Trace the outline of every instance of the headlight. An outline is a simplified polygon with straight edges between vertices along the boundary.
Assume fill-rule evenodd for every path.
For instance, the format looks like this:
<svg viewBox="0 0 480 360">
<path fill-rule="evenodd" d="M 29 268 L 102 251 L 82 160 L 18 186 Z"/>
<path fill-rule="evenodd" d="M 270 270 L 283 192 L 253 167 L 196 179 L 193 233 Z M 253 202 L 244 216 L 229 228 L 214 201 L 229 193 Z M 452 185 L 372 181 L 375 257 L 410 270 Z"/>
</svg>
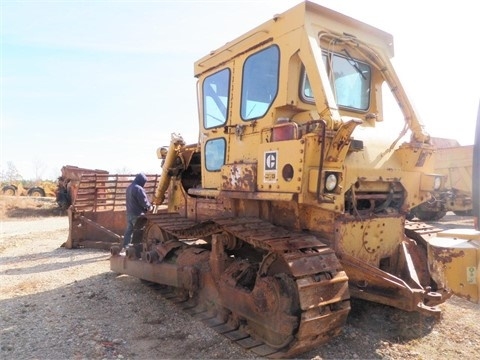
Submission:
<svg viewBox="0 0 480 360">
<path fill-rule="evenodd" d="M 328 192 L 332 192 L 336 187 L 338 182 L 337 175 L 333 173 L 329 173 L 331 174 L 327 174 L 325 180 L 325 190 Z"/>
<path fill-rule="evenodd" d="M 434 182 L 434 190 L 439 190 L 441 186 L 442 181 L 441 177 L 435 177 Z"/>
</svg>

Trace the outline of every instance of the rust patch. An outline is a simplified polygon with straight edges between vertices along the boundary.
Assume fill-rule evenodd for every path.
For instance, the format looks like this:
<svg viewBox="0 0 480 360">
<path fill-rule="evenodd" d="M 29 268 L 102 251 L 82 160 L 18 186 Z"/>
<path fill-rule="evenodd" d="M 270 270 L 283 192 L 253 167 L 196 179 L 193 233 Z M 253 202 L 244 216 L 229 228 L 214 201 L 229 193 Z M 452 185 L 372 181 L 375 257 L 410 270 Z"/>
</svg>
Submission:
<svg viewBox="0 0 480 360">
<path fill-rule="evenodd" d="M 257 172 L 256 168 L 256 164 L 233 164 L 231 165 L 225 165 L 222 169 L 222 181 L 223 179 L 222 188 L 223 190 L 242 191 L 255 191 L 256 183 Z"/>
<path fill-rule="evenodd" d="M 457 251 L 452 249 L 444 248 L 431 247 L 432 254 L 434 259 L 444 264 L 451 263 L 456 258 L 460 258 L 465 256 L 465 255 L 464 251 Z"/>
</svg>

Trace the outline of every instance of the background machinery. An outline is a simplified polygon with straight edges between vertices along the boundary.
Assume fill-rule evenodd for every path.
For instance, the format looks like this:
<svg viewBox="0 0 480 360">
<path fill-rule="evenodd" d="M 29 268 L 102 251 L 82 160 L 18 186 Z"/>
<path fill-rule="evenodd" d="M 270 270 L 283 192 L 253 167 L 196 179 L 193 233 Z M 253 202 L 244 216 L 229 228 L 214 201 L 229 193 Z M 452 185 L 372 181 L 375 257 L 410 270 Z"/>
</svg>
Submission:
<svg viewBox="0 0 480 360">
<path fill-rule="evenodd" d="M 3 185 L 1 190 L 3 195 L 10 196 L 21 196 L 44 197 L 55 197 L 56 185 L 54 182 L 46 181 L 41 181 L 28 185 L 27 186 L 28 182 L 23 182 L 11 183 Z"/>
<path fill-rule="evenodd" d="M 262 356 L 292 357 L 330 340 L 342 330 L 350 310 L 350 298 L 354 297 L 432 316 L 440 315 L 439 305 L 450 297 L 454 281 L 462 282 L 464 274 L 457 271 L 447 285 L 440 265 L 445 258 L 436 256 L 427 236 L 411 228 L 406 236 L 405 220 L 411 209 L 430 199 L 431 194 L 444 188 L 445 177 L 435 172 L 434 155 L 435 149 L 411 105 L 390 61 L 393 56 L 393 39 L 391 35 L 354 19 L 307 1 L 301 3 L 197 61 L 194 68 L 198 80 L 199 132 L 198 144 L 186 144 L 181 135 L 173 134 L 153 198 L 157 208 L 137 221 L 132 246 L 121 256 L 119 246 L 112 246 L 110 265 L 114 272 L 134 276 L 149 282 L 161 284 L 192 313 L 226 336 Z M 118 227 L 125 218 L 124 209 L 113 210 L 104 198 L 94 195 L 82 205 L 78 198 L 70 208 L 70 244 L 92 241 L 124 232 Z M 385 115 L 385 98 L 392 95 L 403 114 L 399 119 Z M 108 190 L 98 178 L 94 181 L 81 180 L 79 185 L 90 184 L 89 193 Z"/>
<path fill-rule="evenodd" d="M 474 220 L 474 228 L 449 229 L 438 233 L 429 242 L 429 267 L 435 270 L 436 281 L 451 289 L 456 294 L 468 300 L 480 304 L 480 225 L 479 221 L 480 217 L 480 101 L 477 113 L 476 129 L 474 145 L 472 146 L 471 177 L 472 190 L 471 194 L 472 198 L 472 208 L 471 212 Z"/>
<path fill-rule="evenodd" d="M 444 175 L 446 180 L 444 188 L 432 193 L 431 199 L 415 207 L 411 211 L 411 217 L 415 216 L 421 220 L 425 221 L 440 220 L 449 210 L 460 216 L 470 216 L 472 208 L 472 169 L 473 145 L 468 145 L 462 146 L 454 139 L 432 138 L 431 141 L 437 148 L 434 154 L 435 163 L 434 167 L 436 173 Z"/>
</svg>

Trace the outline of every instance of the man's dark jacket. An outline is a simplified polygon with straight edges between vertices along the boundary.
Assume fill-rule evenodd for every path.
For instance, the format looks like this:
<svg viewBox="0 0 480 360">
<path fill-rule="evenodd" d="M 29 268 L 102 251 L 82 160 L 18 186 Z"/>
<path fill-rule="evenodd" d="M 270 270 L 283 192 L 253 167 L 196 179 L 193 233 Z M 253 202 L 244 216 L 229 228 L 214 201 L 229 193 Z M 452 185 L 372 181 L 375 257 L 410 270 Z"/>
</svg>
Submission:
<svg viewBox="0 0 480 360">
<path fill-rule="evenodd" d="M 127 187 L 126 194 L 126 205 L 127 215 L 131 215 L 138 216 L 145 213 L 151 205 L 149 201 L 145 191 L 143 187 L 147 180 L 146 176 L 141 173 L 137 174 L 133 182 Z"/>
</svg>

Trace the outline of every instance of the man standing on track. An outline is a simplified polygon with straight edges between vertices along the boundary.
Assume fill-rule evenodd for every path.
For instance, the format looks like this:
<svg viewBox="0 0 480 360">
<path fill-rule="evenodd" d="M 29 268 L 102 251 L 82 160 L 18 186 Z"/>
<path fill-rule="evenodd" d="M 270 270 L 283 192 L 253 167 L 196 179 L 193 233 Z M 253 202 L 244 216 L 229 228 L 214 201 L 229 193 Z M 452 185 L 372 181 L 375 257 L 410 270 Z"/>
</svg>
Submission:
<svg viewBox="0 0 480 360">
<path fill-rule="evenodd" d="M 131 241 L 135 223 L 138 217 L 145 214 L 145 212 L 152 210 L 152 206 L 148 198 L 144 189 L 147 179 L 144 173 L 138 173 L 132 183 L 127 187 L 126 194 L 126 205 L 127 227 L 124 234 L 123 245 L 122 251 L 124 251 L 129 245 Z"/>
</svg>

